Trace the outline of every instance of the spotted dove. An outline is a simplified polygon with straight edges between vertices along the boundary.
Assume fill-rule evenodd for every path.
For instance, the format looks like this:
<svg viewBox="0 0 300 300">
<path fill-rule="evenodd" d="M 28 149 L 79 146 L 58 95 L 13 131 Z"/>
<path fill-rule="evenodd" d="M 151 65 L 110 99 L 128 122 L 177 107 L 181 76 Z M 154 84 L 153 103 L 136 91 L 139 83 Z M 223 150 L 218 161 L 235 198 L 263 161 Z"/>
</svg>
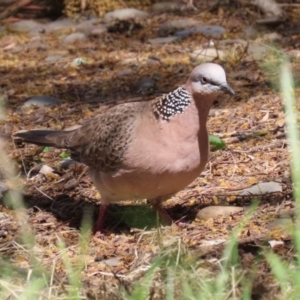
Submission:
<svg viewBox="0 0 300 300">
<path fill-rule="evenodd" d="M 69 149 L 72 158 L 89 166 L 89 174 L 95 186 L 101 195 L 101 207 L 96 225 L 96 231 L 102 231 L 105 212 L 108 204 L 112 202 L 132 199 L 147 199 L 167 221 L 171 219 L 161 206 L 161 202 L 190 184 L 203 170 L 208 160 L 209 152 L 209 143 L 206 125 L 209 111 L 220 90 L 234 95 L 234 92 L 227 83 L 224 69 L 219 65 L 212 63 L 204 63 L 194 68 L 185 84 L 166 95 L 146 102 L 139 102 L 120 104 L 103 113 L 96 116 L 86 122 L 79 128 L 70 131 L 40 130 L 20 131 L 15 134 L 13 138 L 29 143 L 45 146 L 51 146 Z"/>
</svg>

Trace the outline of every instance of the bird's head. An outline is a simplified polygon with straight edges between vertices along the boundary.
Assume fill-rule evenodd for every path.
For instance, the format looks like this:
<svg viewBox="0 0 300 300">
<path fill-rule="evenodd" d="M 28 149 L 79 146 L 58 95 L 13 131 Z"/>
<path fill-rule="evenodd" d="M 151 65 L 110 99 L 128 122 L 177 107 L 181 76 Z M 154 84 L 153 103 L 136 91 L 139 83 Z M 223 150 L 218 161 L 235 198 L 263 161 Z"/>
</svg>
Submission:
<svg viewBox="0 0 300 300">
<path fill-rule="evenodd" d="M 204 63 L 199 65 L 193 69 L 186 84 L 184 86 L 193 96 L 204 95 L 212 99 L 214 99 L 218 96 L 219 92 L 223 91 L 233 95 L 235 94 L 231 87 L 227 84 L 225 71 L 220 65 L 212 63 Z"/>
</svg>

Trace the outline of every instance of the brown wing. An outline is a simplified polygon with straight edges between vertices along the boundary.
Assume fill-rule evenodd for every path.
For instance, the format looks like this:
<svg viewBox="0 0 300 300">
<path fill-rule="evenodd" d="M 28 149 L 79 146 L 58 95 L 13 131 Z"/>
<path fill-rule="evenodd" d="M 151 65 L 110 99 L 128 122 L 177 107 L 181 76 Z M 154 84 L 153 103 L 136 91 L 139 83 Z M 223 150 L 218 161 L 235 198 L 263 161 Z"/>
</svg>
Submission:
<svg viewBox="0 0 300 300">
<path fill-rule="evenodd" d="M 109 171 L 119 167 L 124 154 L 131 140 L 131 134 L 138 114 L 142 109 L 142 103 L 137 102 L 119 105 L 114 107 L 108 111 L 95 117 L 88 121 L 81 127 L 75 130 L 69 132 L 54 133 L 47 136 L 47 139 L 62 147 L 70 149 L 72 158 L 75 160 L 82 162 L 93 168 L 98 168 L 104 171 Z"/>
</svg>

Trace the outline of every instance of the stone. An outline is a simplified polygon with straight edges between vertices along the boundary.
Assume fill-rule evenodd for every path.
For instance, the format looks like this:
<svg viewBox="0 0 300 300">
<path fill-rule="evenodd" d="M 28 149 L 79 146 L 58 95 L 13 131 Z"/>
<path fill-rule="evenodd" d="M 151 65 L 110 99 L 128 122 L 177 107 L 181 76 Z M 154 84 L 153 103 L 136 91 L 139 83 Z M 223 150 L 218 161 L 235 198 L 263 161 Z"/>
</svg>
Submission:
<svg viewBox="0 0 300 300">
<path fill-rule="evenodd" d="M 196 27 L 194 26 L 200 25 L 200 22 L 192 19 L 181 19 L 177 20 L 169 21 L 163 24 L 158 30 L 158 35 L 160 36 L 164 36 L 175 33 L 176 31 L 186 29 L 192 27 Z"/>
<path fill-rule="evenodd" d="M 45 176 L 49 174 L 52 174 L 54 171 L 54 169 L 47 165 L 43 165 L 40 170 L 39 173 L 45 175 Z"/>
<path fill-rule="evenodd" d="M 52 54 L 54 55 L 48 55 L 45 59 L 45 63 L 50 64 L 54 64 L 58 62 L 64 62 L 69 60 L 61 55 L 57 54 Z"/>
<path fill-rule="evenodd" d="M 45 50 L 50 48 L 48 44 L 43 41 L 40 36 L 35 36 L 30 39 L 31 40 L 27 43 L 26 48 L 28 49 Z"/>
<path fill-rule="evenodd" d="M 224 51 L 220 50 L 217 51 L 217 49 L 213 47 L 214 48 L 202 48 L 194 50 L 190 55 L 193 59 L 198 60 L 212 61 L 216 58 L 220 58 L 220 59 L 224 58 L 225 54 Z"/>
<path fill-rule="evenodd" d="M 74 32 L 76 33 L 72 33 L 66 36 L 63 41 L 66 44 L 72 44 L 76 42 L 83 42 L 88 40 L 87 36 L 83 33 L 79 32 Z"/>
<path fill-rule="evenodd" d="M 277 192 L 282 192 L 282 186 L 280 183 L 276 182 L 262 182 L 250 187 L 245 189 L 238 195 L 260 195 L 268 193 Z"/>
<path fill-rule="evenodd" d="M 64 186 L 65 189 L 69 189 L 74 188 L 77 184 L 78 186 L 78 181 L 74 178 L 70 179 L 69 182 L 68 180 Z"/>
<path fill-rule="evenodd" d="M 75 28 L 77 32 L 81 32 L 87 35 L 89 35 L 91 31 L 95 26 L 95 24 L 101 21 L 101 19 L 94 18 L 92 19 L 86 20 L 81 22 L 75 26 Z"/>
<path fill-rule="evenodd" d="M 64 159 L 61 163 L 60 161 L 60 168 L 64 170 L 70 169 L 69 168 L 70 166 L 76 164 L 76 163 L 73 159 L 69 158 Z"/>
<path fill-rule="evenodd" d="M 120 262 L 121 261 L 117 258 L 111 258 L 107 259 L 103 261 L 106 265 L 111 267 L 116 266 L 118 266 Z"/>
<path fill-rule="evenodd" d="M 148 42 L 152 44 L 163 44 L 173 42 L 179 38 L 175 36 L 170 36 L 168 37 L 163 37 L 151 39 L 148 39 Z"/>
<path fill-rule="evenodd" d="M 170 2 L 164 1 L 166 2 L 160 2 L 153 4 L 151 10 L 155 13 L 161 13 L 179 11 L 181 8 L 180 4 L 175 2 Z"/>
<path fill-rule="evenodd" d="M 44 27 L 46 32 L 53 32 L 63 30 L 67 30 L 73 28 L 71 27 L 75 27 L 75 23 L 73 20 L 69 19 L 60 19 L 62 20 L 57 20 L 49 23 Z"/>
<path fill-rule="evenodd" d="M 22 106 L 22 108 L 26 108 L 32 106 L 32 105 L 41 107 L 48 106 L 54 106 L 59 104 L 59 100 L 55 98 L 50 96 L 38 95 L 39 96 L 35 96 L 27 100 Z"/>
<path fill-rule="evenodd" d="M 44 24 L 38 22 L 33 20 L 22 20 L 17 22 L 11 23 L 10 22 L 7 26 L 8 31 L 17 32 L 24 32 L 39 31 L 43 31 L 44 29 Z"/>
<path fill-rule="evenodd" d="M 117 74 L 117 77 L 121 78 L 122 77 L 127 76 L 131 74 L 132 74 L 132 70 L 130 69 L 126 69 L 121 71 L 120 70 Z"/>
<path fill-rule="evenodd" d="M 197 219 L 205 221 L 211 218 L 213 219 L 218 217 L 219 216 L 225 217 L 239 212 L 245 209 L 243 207 L 231 206 L 209 206 L 202 209 L 197 213 L 196 217 Z"/>
<path fill-rule="evenodd" d="M 104 22 L 109 23 L 116 21 L 125 21 L 137 19 L 141 19 L 139 20 L 145 19 L 149 17 L 149 14 L 146 12 L 133 8 L 124 8 L 126 9 L 121 9 L 112 11 L 105 14 L 104 19 L 103 17 Z"/>
<path fill-rule="evenodd" d="M 203 25 L 199 26 L 188 29 L 178 31 L 174 34 L 177 36 L 183 37 L 188 36 L 195 33 L 200 33 L 206 36 L 215 37 L 221 37 L 224 32 L 225 34 L 226 29 L 224 27 L 217 25 Z"/>
<path fill-rule="evenodd" d="M 102 25 L 99 25 L 95 27 L 91 30 L 90 35 L 95 36 L 100 36 L 107 33 L 107 29 L 106 27 Z"/>
</svg>

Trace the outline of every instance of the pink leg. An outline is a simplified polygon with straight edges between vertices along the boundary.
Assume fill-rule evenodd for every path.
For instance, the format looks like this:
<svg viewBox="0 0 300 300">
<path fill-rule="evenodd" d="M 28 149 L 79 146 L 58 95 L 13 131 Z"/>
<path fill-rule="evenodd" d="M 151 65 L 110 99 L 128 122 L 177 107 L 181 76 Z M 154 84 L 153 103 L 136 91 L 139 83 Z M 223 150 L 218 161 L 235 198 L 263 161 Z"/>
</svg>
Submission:
<svg viewBox="0 0 300 300">
<path fill-rule="evenodd" d="M 172 224 L 173 222 L 172 218 L 170 216 L 166 211 L 161 205 L 159 201 L 155 201 L 151 202 L 151 203 L 154 208 L 159 214 L 164 221 L 168 224 Z"/>
<path fill-rule="evenodd" d="M 99 215 L 98 213 L 98 218 L 94 227 L 93 233 L 96 234 L 98 232 L 103 233 L 103 230 L 104 220 L 108 205 L 106 204 L 101 204 L 100 206 Z"/>
</svg>

